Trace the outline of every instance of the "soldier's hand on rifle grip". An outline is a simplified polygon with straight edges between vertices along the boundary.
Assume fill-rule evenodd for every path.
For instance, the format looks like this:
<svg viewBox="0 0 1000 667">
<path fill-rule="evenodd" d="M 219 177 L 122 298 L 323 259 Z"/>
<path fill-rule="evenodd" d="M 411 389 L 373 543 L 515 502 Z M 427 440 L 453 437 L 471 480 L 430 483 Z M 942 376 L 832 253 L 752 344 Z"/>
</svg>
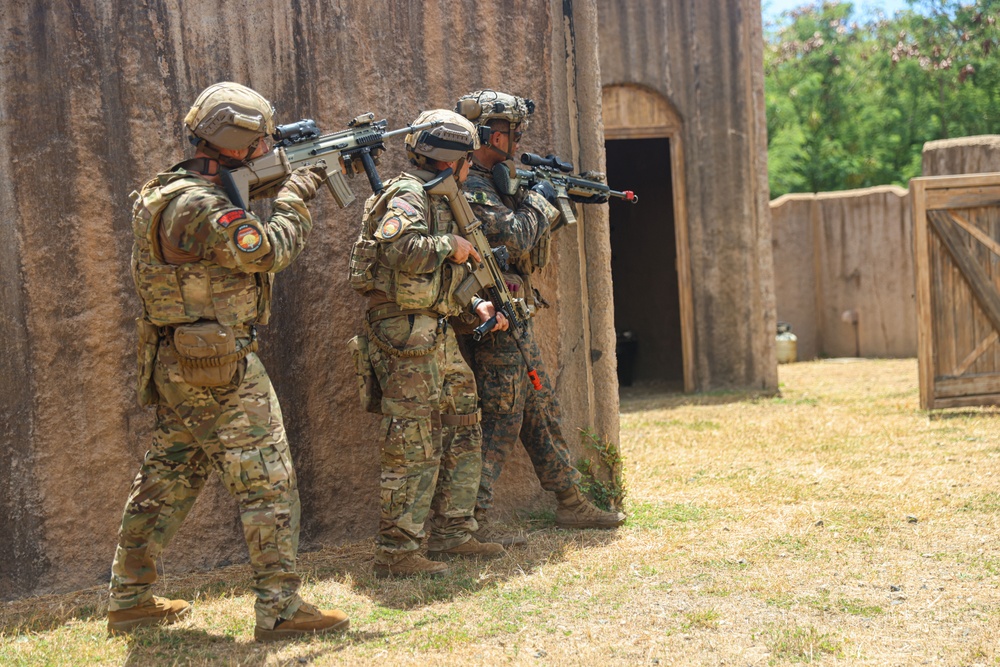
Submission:
<svg viewBox="0 0 1000 667">
<path fill-rule="evenodd" d="M 452 262 L 460 264 L 464 263 L 469 259 L 470 255 L 477 262 L 481 262 L 482 258 L 471 242 L 460 236 L 456 235 L 452 235 L 454 246 L 453 253 L 447 258 Z"/>
<path fill-rule="evenodd" d="M 509 322 L 502 312 L 497 312 L 491 301 L 481 301 L 475 306 L 475 311 L 482 323 L 488 322 L 495 317 L 496 321 L 491 331 L 506 331 L 509 326 Z"/>
<path fill-rule="evenodd" d="M 531 189 L 543 197 L 551 204 L 556 205 L 557 201 L 557 193 L 552 184 L 547 181 L 539 180 Z"/>
</svg>

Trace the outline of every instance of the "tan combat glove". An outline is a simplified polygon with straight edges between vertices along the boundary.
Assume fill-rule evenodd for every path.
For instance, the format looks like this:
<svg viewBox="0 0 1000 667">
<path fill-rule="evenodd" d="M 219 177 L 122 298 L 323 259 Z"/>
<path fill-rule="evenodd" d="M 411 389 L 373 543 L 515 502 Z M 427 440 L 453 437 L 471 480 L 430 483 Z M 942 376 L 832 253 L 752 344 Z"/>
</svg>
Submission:
<svg viewBox="0 0 1000 667">
<path fill-rule="evenodd" d="M 282 191 L 287 190 L 299 196 L 302 200 L 307 202 L 311 200 L 316 196 L 317 190 L 324 182 L 327 179 L 326 172 L 323 168 L 314 166 L 308 167 L 301 167 L 293 171 L 284 183 L 277 196 L 281 197 Z"/>
</svg>

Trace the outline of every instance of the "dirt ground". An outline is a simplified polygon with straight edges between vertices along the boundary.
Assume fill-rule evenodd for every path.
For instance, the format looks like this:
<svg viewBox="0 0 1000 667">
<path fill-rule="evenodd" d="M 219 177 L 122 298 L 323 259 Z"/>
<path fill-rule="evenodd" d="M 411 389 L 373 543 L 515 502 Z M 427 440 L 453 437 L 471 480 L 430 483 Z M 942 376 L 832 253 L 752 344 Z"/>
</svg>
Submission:
<svg viewBox="0 0 1000 667">
<path fill-rule="evenodd" d="M 997 487 L 999 409 L 977 408 L 927 413 L 918 409 L 916 361 L 912 360 L 827 360 L 780 367 L 781 396 L 772 397 L 730 393 L 684 395 L 646 386 L 623 391 L 621 445 L 625 460 L 629 522 L 615 532 L 558 530 L 550 512 L 513 517 L 508 526 L 527 535 L 530 543 L 497 561 L 460 564 L 456 575 L 444 581 L 377 581 L 372 575 L 370 541 L 303 555 L 304 595 L 315 603 L 343 608 L 353 619 L 348 635 L 266 645 L 255 644 L 246 565 L 185 577 L 165 576 L 155 592 L 195 601 L 196 613 L 179 625 L 145 630 L 126 638 L 105 635 L 106 594 L 100 589 L 5 604 L 0 610 L 0 665 L 138 664 L 289 665 L 307 664 L 732 665 L 836 664 L 841 665 L 1000 665 L 1000 550 L 997 538 L 1000 491 Z"/>
</svg>

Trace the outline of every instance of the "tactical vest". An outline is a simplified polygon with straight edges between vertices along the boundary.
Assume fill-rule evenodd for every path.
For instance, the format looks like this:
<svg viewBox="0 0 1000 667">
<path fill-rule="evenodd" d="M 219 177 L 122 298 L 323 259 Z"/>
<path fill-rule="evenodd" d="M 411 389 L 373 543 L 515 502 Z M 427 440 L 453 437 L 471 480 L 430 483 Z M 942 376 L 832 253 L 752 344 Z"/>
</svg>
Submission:
<svg viewBox="0 0 1000 667">
<path fill-rule="evenodd" d="M 386 182 L 384 193 L 369 198 L 365 205 L 360 234 L 352 250 L 349 281 L 352 287 L 364 296 L 370 296 L 380 292 L 403 309 L 425 309 L 434 311 L 443 316 L 452 316 L 463 312 L 468 305 L 460 303 L 452 296 L 468 272 L 465 266 L 446 261 L 433 272 L 422 274 L 405 273 L 388 267 L 382 257 L 382 245 L 374 235 L 393 198 L 404 192 L 417 192 L 424 198 L 426 222 L 431 237 L 460 233 L 445 198 L 428 196 L 423 189 L 424 182 L 412 174 L 405 173 Z"/>
<path fill-rule="evenodd" d="M 131 266 L 133 279 L 143 305 L 145 319 L 157 326 L 191 323 L 200 320 L 214 320 L 226 326 L 257 323 L 266 324 L 269 317 L 271 274 L 249 274 L 204 260 L 177 265 L 168 264 L 163 259 L 159 236 L 163 212 L 172 201 L 187 190 L 207 187 L 205 180 L 180 170 L 151 180 L 145 184 L 133 203 L 132 222 L 134 241 Z"/>
<path fill-rule="evenodd" d="M 532 249 L 523 255 L 511 258 L 510 264 L 515 273 L 526 283 L 530 283 L 530 277 L 534 270 L 544 268 L 549 262 L 551 233 L 546 231 Z M 520 187 L 517 200 L 514 196 L 501 193 L 500 188 L 496 183 L 493 174 L 478 164 L 474 164 L 471 168 L 478 178 L 487 194 L 498 197 L 505 207 L 515 213 L 527 192 L 523 183 Z M 476 192 L 469 192 L 469 184 L 466 183 L 466 196 L 471 204 L 489 205 L 489 203 L 476 198 Z M 492 243 L 496 239 L 487 239 Z M 527 291 L 531 293 L 530 284 Z"/>
</svg>

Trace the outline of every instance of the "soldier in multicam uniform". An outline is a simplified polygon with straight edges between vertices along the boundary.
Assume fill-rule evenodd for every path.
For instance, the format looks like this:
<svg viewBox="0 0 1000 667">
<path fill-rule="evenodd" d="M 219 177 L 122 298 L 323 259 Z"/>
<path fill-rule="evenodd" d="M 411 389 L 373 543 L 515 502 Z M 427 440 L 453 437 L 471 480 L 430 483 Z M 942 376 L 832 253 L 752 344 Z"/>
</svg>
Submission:
<svg viewBox="0 0 1000 667">
<path fill-rule="evenodd" d="M 505 552 L 499 544 L 481 544 L 471 535 L 476 529 L 474 509 L 481 468 L 481 431 L 474 376 L 461 355 L 449 318 L 463 313 L 484 323 L 495 314 L 491 303 L 474 298 L 471 313 L 454 292 L 466 275 L 468 258 L 481 259 L 470 242 L 461 236 L 445 197 L 428 195 L 423 187 L 450 168 L 460 183 L 468 172 L 468 155 L 478 146 L 475 129 L 468 121 L 450 110 L 434 110 L 422 113 L 413 124 L 441 120 L 444 124 L 405 136 L 405 147 L 413 167 L 385 183 L 385 190 L 366 201 L 361 231 L 351 256 L 351 286 L 369 299 L 365 323 L 372 367 L 381 389 L 384 440 L 381 446 L 381 514 L 373 572 L 380 578 L 446 574 L 450 568 L 443 562 L 456 557 L 500 557 Z M 426 559 L 418 553 L 431 508 Z M 497 327 L 504 330 L 508 324 L 501 314 Z"/>
<path fill-rule="evenodd" d="M 298 596 L 301 581 L 295 570 L 299 536 L 300 506 L 294 471 L 276 393 L 257 354 L 255 325 L 268 322 L 272 274 L 286 268 L 303 248 L 313 223 L 306 205 L 325 178 L 324 172 L 305 169 L 295 171 L 278 190 L 271 215 L 266 221 L 233 204 L 220 184 L 219 172 L 266 153 L 265 137 L 274 131 L 273 108 L 263 96 L 240 84 L 221 82 L 202 91 L 184 121 L 197 147 L 196 156 L 160 174 L 144 186 L 134 204 L 132 273 L 144 309 L 139 324 L 139 403 L 157 406 L 153 443 L 134 482 L 125 508 L 110 582 L 109 631 L 122 632 L 144 625 L 173 622 L 189 613 L 189 603 L 152 596 L 150 589 L 157 577 L 155 562 L 183 522 L 213 468 L 238 501 L 257 593 L 255 638 L 264 641 L 320 632 L 347 630 L 349 622 L 342 610 L 321 611 Z"/>
<path fill-rule="evenodd" d="M 623 513 L 602 511 L 585 497 L 579 488 L 580 474 L 570 462 L 570 453 L 560 427 L 561 412 L 529 322 L 521 343 L 542 383 L 541 391 L 529 388 L 525 363 L 511 335 L 490 334 L 477 343 L 467 336 L 465 340 L 481 396 L 483 437 L 483 467 L 475 514 L 480 527 L 476 535 L 480 541 L 493 541 L 507 546 L 526 542 L 523 537 L 504 534 L 488 523 L 487 516 L 493 504 L 493 487 L 519 435 L 543 488 L 557 495 L 556 524 L 565 528 L 612 528 L 623 524 L 625 517 Z M 455 110 L 476 124 L 481 146 L 474 154 L 465 193 L 492 246 L 507 245 L 513 271 L 505 276 L 514 296 L 524 298 L 532 309 L 538 305 L 539 297 L 531 285 L 531 272 L 546 265 L 549 254 L 549 226 L 559 218 L 555 191 L 548 182 L 540 182 L 530 190 L 518 186 L 513 156 L 534 107 L 533 101 L 486 89 L 460 97 Z"/>
</svg>

